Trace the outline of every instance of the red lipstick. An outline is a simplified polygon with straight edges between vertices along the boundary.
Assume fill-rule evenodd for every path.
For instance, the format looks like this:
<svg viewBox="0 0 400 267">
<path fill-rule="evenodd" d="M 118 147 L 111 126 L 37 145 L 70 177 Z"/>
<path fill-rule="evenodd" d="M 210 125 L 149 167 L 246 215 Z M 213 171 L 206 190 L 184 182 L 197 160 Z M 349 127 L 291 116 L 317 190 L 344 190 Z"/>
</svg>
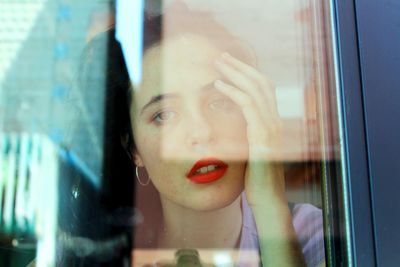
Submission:
<svg viewBox="0 0 400 267">
<path fill-rule="evenodd" d="M 192 168 L 187 175 L 187 178 L 192 182 L 201 184 L 214 182 L 222 177 L 228 169 L 228 165 L 224 162 L 220 160 L 213 158 L 205 158 L 207 159 L 202 159 L 196 162 Z"/>
</svg>

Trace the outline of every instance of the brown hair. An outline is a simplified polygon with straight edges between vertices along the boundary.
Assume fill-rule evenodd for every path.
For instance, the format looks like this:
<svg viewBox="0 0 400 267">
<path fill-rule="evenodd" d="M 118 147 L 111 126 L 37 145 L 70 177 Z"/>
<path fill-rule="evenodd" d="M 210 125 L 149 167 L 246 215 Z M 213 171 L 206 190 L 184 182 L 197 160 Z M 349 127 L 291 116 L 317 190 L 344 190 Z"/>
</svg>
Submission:
<svg viewBox="0 0 400 267">
<path fill-rule="evenodd" d="M 111 30 L 93 39 L 86 50 L 83 77 L 85 90 L 92 90 L 99 86 L 104 86 L 104 76 L 106 81 L 105 119 L 104 158 L 103 183 L 107 198 L 112 202 L 114 198 L 125 205 L 132 200 L 132 194 L 134 194 L 134 217 L 132 221 L 134 229 L 134 248 L 150 248 L 156 246 L 157 233 L 163 218 L 161 205 L 158 192 L 151 182 L 148 186 L 141 186 L 135 178 L 134 165 L 132 158 L 135 147 L 131 124 L 130 107 L 133 102 L 134 95 L 120 45 L 115 38 L 115 31 Z M 188 34 L 198 35 L 205 38 L 218 48 L 231 54 L 249 64 L 254 64 L 254 57 L 250 50 L 245 48 L 242 42 L 237 39 L 210 14 L 205 12 L 190 11 L 184 4 L 176 3 L 164 10 L 163 14 L 154 15 L 144 14 L 143 54 L 149 49 L 160 44 L 167 39 L 179 37 Z M 104 55 L 107 59 L 106 67 L 101 71 L 97 66 L 104 64 Z M 106 54 L 104 54 L 104 44 L 107 44 Z M 97 69 L 97 74 L 92 75 Z"/>
</svg>

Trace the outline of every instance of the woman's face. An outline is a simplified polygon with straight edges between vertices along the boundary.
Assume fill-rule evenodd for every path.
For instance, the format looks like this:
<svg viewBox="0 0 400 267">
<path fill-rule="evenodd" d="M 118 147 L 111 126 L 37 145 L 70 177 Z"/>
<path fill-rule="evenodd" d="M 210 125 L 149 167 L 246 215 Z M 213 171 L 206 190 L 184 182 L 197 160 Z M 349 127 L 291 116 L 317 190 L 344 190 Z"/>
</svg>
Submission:
<svg viewBox="0 0 400 267">
<path fill-rule="evenodd" d="M 229 97 L 216 90 L 213 85 L 214 81 L 222 78 L 214 66 L 214 62 L 223 52 L 212 45 L 207 39 L 193 35 L 185 36 L 165 41 L 160 45 L 147 49 L 143 59 L 143 79 L 140 88 L 134 94 L 131 112 L 133 123 L 133 132 L 137 149 L 135 153 L 135 163 L 140 167 L 145 167 L 150 178 L 160 194 L 162 201 L 171 201 L 179 205 L 196 210 L 209 210 L 221 208 L 233 202 L 243 190 L 246 161 L 248 156 L 248 146 L 246 132 L 246 122 L 240 109 Z"/>
</svg>

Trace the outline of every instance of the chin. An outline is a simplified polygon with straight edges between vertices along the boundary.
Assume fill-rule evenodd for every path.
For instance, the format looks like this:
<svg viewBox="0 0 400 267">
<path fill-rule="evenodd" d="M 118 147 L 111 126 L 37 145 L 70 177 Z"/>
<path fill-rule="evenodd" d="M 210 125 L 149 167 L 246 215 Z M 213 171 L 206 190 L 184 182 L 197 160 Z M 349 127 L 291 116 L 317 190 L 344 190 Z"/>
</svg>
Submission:
<svg viewBox="0 0 400 267">
<path fill-rule="evenodd" d="M 232 204 L 239 197 L 243 190 L 243 188 L 238 188 L 240 189 L 233 190 L 229 192 L 225 192 L 223 193 L 219 192 L 215 192 L 210 194 L 204 195 L 205 194 L 200 194 L 184 202 L 184 207 L 197 211 L 205 212 L 209 211 L 213 211 L 217 210 L 222 209 Z M 211 192 L 206 192 L 209 193 Z"/>
</svg>

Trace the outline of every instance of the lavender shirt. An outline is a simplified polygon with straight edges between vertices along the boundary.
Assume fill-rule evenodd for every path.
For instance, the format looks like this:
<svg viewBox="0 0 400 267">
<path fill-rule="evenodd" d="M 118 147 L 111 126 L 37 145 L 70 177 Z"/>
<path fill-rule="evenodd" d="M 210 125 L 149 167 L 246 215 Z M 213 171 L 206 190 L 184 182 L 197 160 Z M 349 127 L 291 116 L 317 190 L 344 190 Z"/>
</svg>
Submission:
<svg viewBox="0 0 400 267">
<path fill-rule="evenodd" d="M 293 225 L 297 235 L 298 240 L 301 246 L 304 257 L 308 266 L 311 267 L 317 266 L 325 260 L 323 226 L 322 211 L 310 204 L 295 204 L 292 210 Z M 252 213 L 250 207 L 249 208 L 244 192 L 242 198 L 243 224 L 240 245 L 240 251 L 251 250 L 255 250 L 259 251 L 259 244 L 255 221 Z M 249 266 L 244 257 L 240 254 L 238 266 L 242 267 Z"/>
</svg>

